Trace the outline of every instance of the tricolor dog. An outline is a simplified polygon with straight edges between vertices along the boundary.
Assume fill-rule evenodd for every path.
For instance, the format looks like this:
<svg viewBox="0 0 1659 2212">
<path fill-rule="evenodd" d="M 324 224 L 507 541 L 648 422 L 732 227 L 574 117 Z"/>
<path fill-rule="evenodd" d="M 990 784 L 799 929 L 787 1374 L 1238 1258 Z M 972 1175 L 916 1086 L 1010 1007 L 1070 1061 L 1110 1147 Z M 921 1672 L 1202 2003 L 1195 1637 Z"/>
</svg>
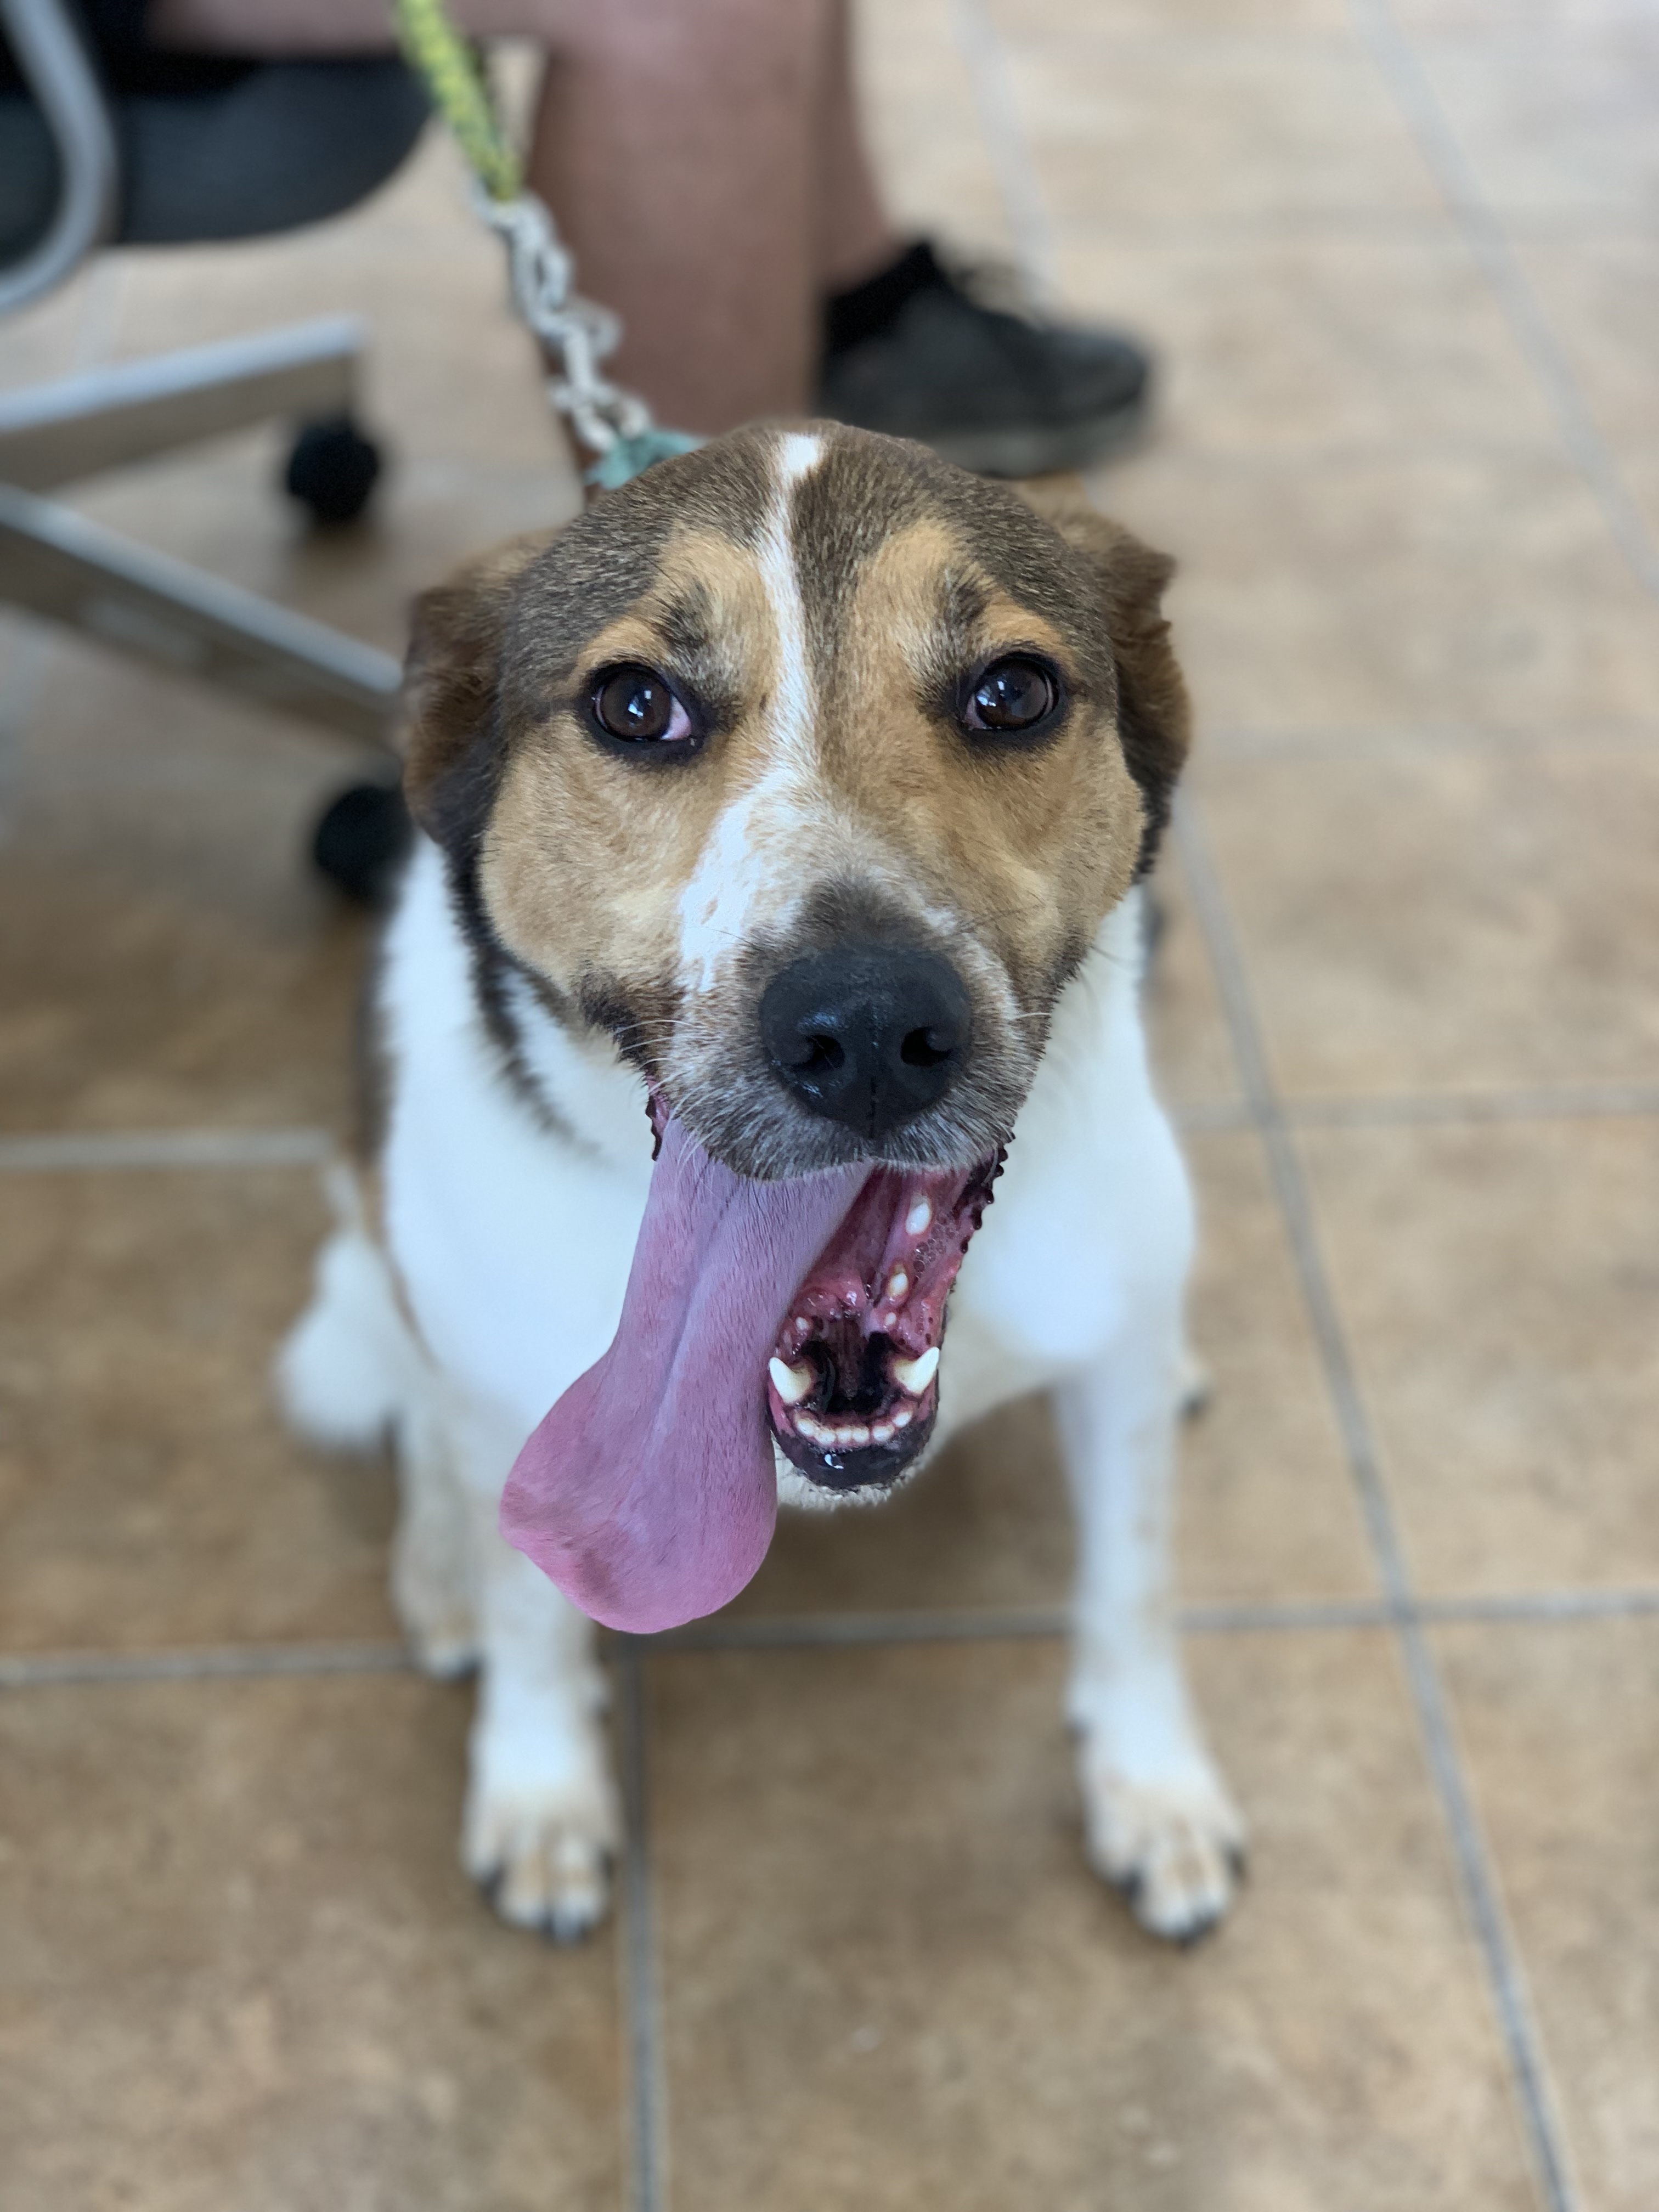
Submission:
<svg viewBox="0 0 1659 2212">
<path fill-rule="evenodd" d="M 1081 503 L 978 481 L 914 445 L 818 424 L 748 429 L 652 468 L 554 535 L 508 545 L 422 601 L 410 661 L 407 788 L 422 833 L 384 948 L 375 1020 L 385 1106 L 375 1164 L 319 1259 L 316 1295 L 280 1363 L 291 1415 L 319 1440 L 363 1446 L 392 1430 L 402 1477 L 394 1594 L 423 1663 L 441 1674 L 480 1663 L 463 1854 L 509 1920 L 574 1935 L 601 1914 L 617 1826 L 592 1622 L 657 1630 L 718 1608 L 760 1565 L 779 1507 L 877 1504 L 964 1425 L 1018 1393 L 1051 1389 L 1081 1534 L 1072 1692 L 1090 1857 L 1158 1933 L 1192 1936 L 1227 1905 L 1242 1831 L 1190 1708 L 1171 1620 L 1167 1536 L 1193 1215 L 1181 1159 L 1150 1085 L 1139 1014 L 1140 895 L 1188 742 L 1188 706 L 1158 605 L 1170 564 Z"/>
</svg>

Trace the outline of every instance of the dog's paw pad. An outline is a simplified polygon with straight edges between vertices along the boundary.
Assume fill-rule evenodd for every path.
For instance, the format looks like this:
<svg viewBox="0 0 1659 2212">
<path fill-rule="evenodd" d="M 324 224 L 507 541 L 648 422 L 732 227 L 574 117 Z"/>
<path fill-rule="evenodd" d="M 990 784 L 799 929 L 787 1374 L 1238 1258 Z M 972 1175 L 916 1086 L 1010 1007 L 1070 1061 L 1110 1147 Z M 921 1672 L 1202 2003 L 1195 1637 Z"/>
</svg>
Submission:
<svg viewBox="0 0 1659 2212">
<path fill-rule="evenodd" d="M 563 1793 L 541 1800 L 527 1796 L 509 1796 L 479 1791 L 469 1803 L 463 1845 L 463 1863 L 503 1919 L 516 1926 L 541 1932 L 559 1944 L 580 1942 L 605 1917 L 609 1899 L 609 1869 L 617 1845 L 617 1826 L 611 1806 L 603 1792 Z"/>
<path fill-rule="evenodd" d="M 1244 1867 L 1245 1836 L 1243 1823 L 1218 1778 L 1208 1771 L 1161 1781 L 1132 1778 L 1090 1764 L 1085 1757 L 1083 1772 L 1088 1856 L 1101 1876 L 1124 1893 L 1138 1921 L 1150 1934 L 1186 1944 L 1207 1934 L 1227 1912 Z"/>
</svg>

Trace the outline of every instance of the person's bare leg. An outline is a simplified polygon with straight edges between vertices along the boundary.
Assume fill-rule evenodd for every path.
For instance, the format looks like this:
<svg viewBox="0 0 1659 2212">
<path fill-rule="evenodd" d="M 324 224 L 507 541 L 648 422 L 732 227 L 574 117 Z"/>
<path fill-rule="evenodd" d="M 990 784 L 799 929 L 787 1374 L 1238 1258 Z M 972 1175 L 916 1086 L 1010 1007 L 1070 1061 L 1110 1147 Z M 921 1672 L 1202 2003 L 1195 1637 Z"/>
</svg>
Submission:
<svg viewBox="0 0 1659 2212">
<path fill-rule="evenodd" d="M 456 19 L 476 35 L 530 35 L 550 54 L 529 159 L 530 182 L 550 204 L 575 253 L 582 289 L 621 313 L 627 332 L 614 366 L 618 380 L 641 390 L 665 422 L 709 433 L 760 415 L 799 412 L 811 402 L 822 289 L 856 281 L 897 251 L 871 185 L 854 120 L 843 0 L 456 0 Z M 155 0 L 150 23 L 157 40 L 178 46 L 274 53 L 364 51 L 386 43 L 383 0 Z"/>
<path fill-rule="evenodd" d="M 815 273 L 818 291 L 825 294 L 851 289 L 896 259 L 902 245 L 880 199 L 860 119 L 849 0 L 830 0 L 829 48 L 820 104 L 814 194 L 816 225 Z"/>
<path fill-rule="evenodd" d="M 619 310 L 628 331 L 616 363 L 618 379 L 641 390 L 664 420 L 710 433 L 755 416 L 803 411 L 810 404 L 816 371 L 825 265 L 861 276 L 894 252 L 851 126 L 843 12 L 838 0 L 615 0 L 580 27 L 550 64 L 535 134 L 532 179 L 554 208 L 575 252 L 583 289 Z M 824 125 L 833 116 L 840 176 L 831 205 L 824 205 Z"/>
</svg>

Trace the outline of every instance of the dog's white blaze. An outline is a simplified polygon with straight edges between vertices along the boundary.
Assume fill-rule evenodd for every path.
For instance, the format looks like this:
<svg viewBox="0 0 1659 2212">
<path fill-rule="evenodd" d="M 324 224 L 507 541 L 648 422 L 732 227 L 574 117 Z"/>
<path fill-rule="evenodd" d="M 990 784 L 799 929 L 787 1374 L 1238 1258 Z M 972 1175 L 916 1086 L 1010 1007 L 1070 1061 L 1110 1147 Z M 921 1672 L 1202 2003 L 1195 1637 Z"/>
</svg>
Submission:
<svg viewBox="0 0 1659 2212">
<path fill-rule="evenodd" d="M 786 433 L 780 442 L 780 478 L 787 489 L 814 468 L 823 458 L 823 442 L 817 435 L 803 433 Z"/>
<path fill-rule="evenodd" d="M 788 433 L 781 437 L 777 452 L 778 490 L 757 549 L 761 576 L 775 623 L 778 676 L 769 714 L 772 756 L 763 774 L 725 811 L 713 829 L 680 901 L 682 969 L 694 989 L 712 988 L 721 960 L 740 939 L 758 896 L 784 873 L 781 848 L 788 840 L 771 841 L 769 859 L 756 833 L 760 827 L 791 812 L 807 813 L 814 781 L 811 744 L 812 714 L 802 598 L 789 532 L 789 490 L 822 459 L 822 441 L 807 434 Z"/>
</svg>

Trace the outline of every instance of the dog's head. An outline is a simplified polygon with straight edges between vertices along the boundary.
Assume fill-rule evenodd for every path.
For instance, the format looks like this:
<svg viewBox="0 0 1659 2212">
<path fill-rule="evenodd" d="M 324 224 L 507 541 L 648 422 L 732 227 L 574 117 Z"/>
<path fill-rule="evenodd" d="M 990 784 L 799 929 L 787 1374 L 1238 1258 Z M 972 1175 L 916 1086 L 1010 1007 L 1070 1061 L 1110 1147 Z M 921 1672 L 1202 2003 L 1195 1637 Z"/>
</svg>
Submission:
<svg viewBox="0 0 1659 2212">
<path fill-rule="evenodd" d="M 1077 501 L 1037 505 L 908 444 L 828 424 L 745 430 L 653 468 L 546 541 L 515 544 L 422 601 L 413 653 L 408 787 L 416 817 L 447 851 L 461 900 L 564 1020 L 608 1034 L 700 1146 L 738 1176 L 781 1183 L 855 1164 L 861 1194 L 778 1337 L 769 1400 L 780 1443 L 805 1473 L 841 1487 L 891 1479 L 925 1437 L 944 1299 L 1042 1052 L 1052 1009 L 1109 912 L 1151 861 L 1188 741 L 1188 707 L 1158 606 L 1170 563 Z"/>
</svg>

